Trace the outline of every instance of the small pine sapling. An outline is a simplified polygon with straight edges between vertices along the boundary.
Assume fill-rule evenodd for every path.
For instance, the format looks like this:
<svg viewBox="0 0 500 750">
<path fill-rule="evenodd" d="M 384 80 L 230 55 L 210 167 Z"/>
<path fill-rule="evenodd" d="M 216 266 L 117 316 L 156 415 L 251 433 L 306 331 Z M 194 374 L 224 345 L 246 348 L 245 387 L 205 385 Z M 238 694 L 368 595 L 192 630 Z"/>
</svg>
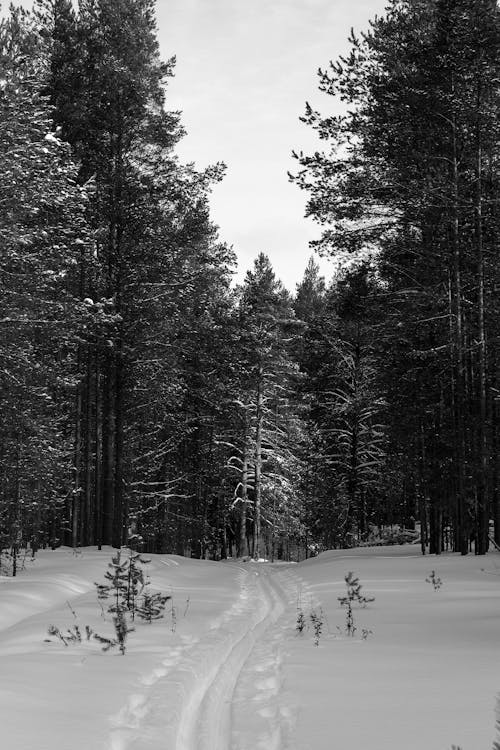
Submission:
<svg viewBox="0 0 500 750">
<path fill-rule="evenodd" d="M 346 596 L 338 597 L 341 606 L 345 606 L 348 601 L 357 603 L 363 607 L 368 606 L 366 605 L 376 600 L 374 597 L 367 597 L 361 593 L 362 586 L 359 581 L 359 578 L 355 576 L 353 572 L 350 570 L 344 579 L 346 584 L 347 590 Z"/>
<path fill-rule="evenodd" d="M 108 565 L 109 570 L 104 574 L 108 582 L 103 584 L 95 583 L 99 600 L 106 600 L 111 597 L 111 603 L 106 610 L 111 613 L 116 637 L 113 639 L 94 634 L 95 639 L 104 644 L 103 651 L 106 651 L 117 645 L 123 655 L 125 655 L 127 635 L 134 630 L 128 627 L 126 614 L 129 610 L 129 602 L 135 608 L 135 602 L 142 572 L 138 566 L 138 555 L 132 553 L 128 560 L 121 560 L 121 550 L 118 550 Z M 132 554 L 135 558 L 134 563 L 131 564 Z"/>
<path fill-rule="evenodd" d="M 353 637 L 357 629 L 355 624 L 352 606 L 352 601 L 348 600 L 346 603 L 346 631 L 348 636 Z"/>
<path fill-rule="evenodd" d="M 134 631 L 134 628 L 128 628 L 125 612 L 123 609 L 117 612 L 113 616 L 113 623 L 115 631 L 115 638 L 111 638 L 94 633 L 93 634 L 94 639 L 103 644 L 102 651 L 106 652 L 118 645 L 118 647 L 123 656 L 126 651 L 126 642 L 129 633 Z"/>
<path fill-rule="evenodd" d="M 128 610 L 131 614 L 132 620 L 134 620 L 137 607 L 137 600 L 144 588 L 146 583 L 141 565 L 151 562 L 142 558 L 139 553 L 129 549 L 129 554 L 127 574 L 126 604 Z"/>
<path fill-rule="evenodd" d="M 174 604 L 173 598 L 171 598 L 171 629 L 172 633 L 175 633 L 177 625 L 177 612 L 176 608 Z"/>
<path fill-rule="evenodd" d="M 301 635 L 306 627 L 306 619 L 303 611 L 301 607 L 297 612 L 296 631 Z"/>
<path fill-rule="evenodd" d="M 94 634 L 94 639 L 103 644 L 102 651 L 106 652 L 112 648 L 117 645 L 116 639 L 109 638 L 105 636 L 102 636 L 98 634 Z"/>
<path fill-rule="evenodd" d="M 114 601 L 108 607 L 108 612 L 115 614 L 120 611 L 127 608 L 128 580 L 129 580 L 128 571 L 129 566 L 127 560 L 122 561 L 121 556 L 121 550 L 118 550 L 112 560 L 108 565 L 109 570 L 105 574 L 108 583 L 101 584 L 95 583 L 99 600 L 106 600 L 111 597 Z"/>
<path fill-rule="evenodd" d="M 301 587 L 299 587 L 297 591 L 297 617 L 295 630 L 301 635 L 307 626 L 306 619 L 302 606 L 301 595 Z"/>
<path fill-rule="evenodd" d="M 310 619 L 313 627 L 314 635 L 314 645 L 319 647 L 319 643 L 322 632 L 324 622 L 324 618 L 322 609 L 320 608 L 319 613 L 314 609 L 311 610 L 310 615 Z"/>
<path fill-rule="evenodd" d="M 74 628 L 68 628 L 64 634 L 56 625 L 50 625 L 48 629 L 48 635 L 55 636 L 67 647 L 71 644 L 81 643 L 84 639 L 81 632 L 79 625 L 75 624 Z M 89 641 L 94 634 L 91 628 L 87 624 L 85 627 L 85 640 Z M 46 640 L 50 642 L 50 638 Z"/>
<path fill-rule="evenodd" d="M 56 636 L 63 643 L 66 648 L 70 640 L 69 631 L 67 635 L 64 635 L 58 627 L 54 625 L 49 625 L 47 633 L 52 636 Z M 74 642 L 74 638 L 72 638 L 72 642 Z M 50 639 L 49 640 L 50 643 Z"/>
<path fill-rule="evenodd" d="M 438 590 L 442 587 L 442 582 L 441 578 L 437 576 L 434 570 L 432 570 L 428 577 L 425 580 L 433 585 L 434 590 Z"/>
<path fill-rule="evenodd" d="M 345 628 L 347 635 L 353 637 L 357 629 L 355 623 L 353 608 L 353 604 L 356 603 L 360 605 L 364 608 L 370 603 L 376 600 L 374 597 L 367 597 L 361 593 L 362 586 L 359 581 L 359 578 L 350 570 L 344 579 L 346 584 L 347 591 L 345 596 L 338 597 L 341 606 L 346 608 L 346 624 Z"/>
<path fill-rule="evenodd" d="M 125 612 L 122 608 L 113 615 L 113 622 L 115 630 L 116 639 L 116 643 L 119 647 L 120 652 L 124 655 L 126 650 L 126 643 L 129 632 L 133 632 L 134 628 L 129 628 L 127 622 Z"/>
<path fill-rule="evenodd" d="M 156 593 L 144 593 L 140 601 L 136 606 L 135 610 L 138 617 L 146 622 L 150 624 L 155 620 L 163 618 L 166 602 L 172 598 L 168 595 L 164 595 L 158 592 Z"/>
<path fill-rule="evenodd" d="M 72 628 L 68 628 L 64 634 L 63 634 L 61 630 L 54 625 L 50 625 L 48 629 L 48 634 L 55 636 L 67 647 L 70 644 L 82 643 L 83 639 L 82 633 L 78 622 L 78 618 L 76 613 L 69 601 L 65 601 L 68 607 L 75 620 L 75 624 Z M 86 639 L 88 642 L 93 634 L 92 629 L 87 625 L 85 625 L 85 633 Z M 50 642 L 50 638 L 46 640 Z"/>
</svg>

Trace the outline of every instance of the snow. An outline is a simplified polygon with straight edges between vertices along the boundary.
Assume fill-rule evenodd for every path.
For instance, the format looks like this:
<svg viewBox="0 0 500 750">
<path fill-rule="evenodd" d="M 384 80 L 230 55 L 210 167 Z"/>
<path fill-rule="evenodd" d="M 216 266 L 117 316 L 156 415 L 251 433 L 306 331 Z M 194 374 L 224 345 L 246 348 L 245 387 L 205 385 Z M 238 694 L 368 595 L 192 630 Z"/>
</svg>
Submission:
<svg viewBox="0 0 500 750">
<path fill-rule="evenodd" d="M 86 624 L 102 635 L 113 635 L 109 614 L 104 621 L 96 597 L 94 581 L 101 583 L 113 550 L 89 548 L 76 555 L 69 548 L 39 552 L 15 578 L 0 577 L 0 721 L 3 747 L 9 750 L 213 750 L 334 750 L 344 748 L 382 750 L 450 750 L 453 743 L 467 750 L 490 750 L 493 738 L 495 697 L 499 688 L 498 651 L 500 636 L 500 555 L 494 552 L 485 557 L 453 555 L 422 557 L 414 546 L 331 551 L 297 565 L 230 561 L 219 563 L 152 554 L 147 568 L 154 588 L 173 595 L 174 617 L 168 606 L 165 618 L 152 624 L 136 623 L 123 657 L 116 649 L 104 654 L 96 641 L 67 646 L 46 634 L 51 623 L 62 630 L 74 626 L 73 608 L 82 630 Z M 354 610 L 356 637 L 345 636 L 345 611 L 336 599 L 345 593 L 344 577 L 350 569 L 359 576 L 365 596 L 375 596 L 375 603 Z M 307 620 L 312 609 L 325 620 L 317 648 L 311 626 L 300 635 L 295 631 L 299 604 Z M 444 584 L 438 591 L 426 580 L 433 569 Z M 362 629 L 373 632 L 362 638 Z"/>
<path fill-rule="evenodd" d="M 60 148 L 63 146 L 63 145 L 60 139 L 53 133 L 48 132 L 44 137 L 44 140 Z"/>
</svg>

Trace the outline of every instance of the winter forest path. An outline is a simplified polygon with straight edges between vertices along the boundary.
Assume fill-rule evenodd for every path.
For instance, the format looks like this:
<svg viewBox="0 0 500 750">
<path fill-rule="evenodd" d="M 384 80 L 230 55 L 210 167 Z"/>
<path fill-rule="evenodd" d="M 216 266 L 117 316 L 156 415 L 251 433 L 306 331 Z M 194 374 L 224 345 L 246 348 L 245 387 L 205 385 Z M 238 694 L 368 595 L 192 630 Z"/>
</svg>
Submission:
<svg viewBox="0 0 500 750">
<path fill-rule="evenodd" d="M 186 638 L 182 646 L 172 651 L 151 673 L 142 678 L 141 690 L 129 697 L 127 705 L 113 718 L 109 750 L 251 750 L 282 750 L 288 747 L 291 730 L 291 711 L 287 704 L 281 677 L 282 649 L 285 631 L 293 631 L 295 620 L 295 606 L 299 581 L 293 574 L 293 566 L 284 565 L 227 563 L 238 568 L 239 594 L 233 605 L 211 622 L 205 634 L 198 639 Z"/>
</svg>

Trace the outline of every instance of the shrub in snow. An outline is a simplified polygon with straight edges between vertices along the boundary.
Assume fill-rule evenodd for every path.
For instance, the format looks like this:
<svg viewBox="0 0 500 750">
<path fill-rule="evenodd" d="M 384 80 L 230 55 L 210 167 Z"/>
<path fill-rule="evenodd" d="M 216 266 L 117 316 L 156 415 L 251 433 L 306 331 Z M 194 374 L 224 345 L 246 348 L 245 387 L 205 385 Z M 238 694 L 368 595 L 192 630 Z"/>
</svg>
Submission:
<svg viewBox="0 0 500 750">
<path fill-rule="evenodd" d="M 170 596 L 161 594 L 159 591 L 155 593 L 144 593 L 141 599 L 136 606 L 136 613 L 139 618 L 150 624 L 151 624 L 153 620 L 161 619 L 164 615 L 165 606 L 167 601 L 172 598 Z"/>
<path fill-rule="evenodd" d="M 346 608 L 346 623 L 345 630 L 349 636 L 354 636 L 356 629 L 353 611 L 353 604 L 357 603 L 361 606 L 366 607 L 368 603 L 375 601 L 375 597 L 367 597 L 361 593 L 362 586 L 359 581 L 359 578 L 350 570 L 344 579 L 346 584 L 347 591 L 345 596 L 338 597 L 341 606 Z"/>
<path fill-rule="evenodd" d="M 173 633 L 176 631 L 177 623 L 177 611 L 173 601 L 172 599 L 171 604 L 171 629 Z"/>
<path fill-rule="evenodd" d="M 116 639 L 111 639 L 101 636 L 93 631 L 89 625 L 84 626 L 84 635 L 77 621 L 74 626 L 68 629 L 64 632 L 54 625 L 50 625 L 48 629 L 48 634 L 57 637 L 66 647 L 77 644 L 94 639 L 102 643 L 107 643 L 105 650 L 107 650 L 120 642 Z M 76 614 L 69 604 L 68 605 L 76 621 L 77 617 Z M 50 638 L 45 641 L 51 642 Z"/>
<path fill-rule="evenodd" d="M 367 597 L 361 593 L 362 586 L 359 581 L 359 578 L 355 576 L 351 570 L 344 578 L 347 589 L 346 595 L 338 598 L 341 606 L 345 606 L 348 602 L 357 603 L 364 607 L 369 603 L 375 601 L 375 597 Z"/>
<path fill-rule="evenodd" d="M 138 597 L 142 592 L 146 584 L 142 565 L 151 562 L 142 558 L 139 553 L 129 550 L 127 577 L 127 583 L 126 600 L 127 608 L 134 621 Z"/>
<path fill-rule="evenodd" d="M 64 633 L 57 627 L 51 624 L 48 629 L 48 634 L 55 636 L 67 647 L 70 644 L 81 643 L 83 639 L 81 629 L 77 623 L 73 628 L 69 628 Z M 87 624 L 85 627 L 85 640 L 89 641 L 94 634 L 91 628 Z"/>
<path fill-rule="evenodd" d="M 306 619 L 303 611 L 300 607 L 297 612 L 297 617 L 296 628 L 295 628 L 299 634 L 302 634 L 304 630 L 306 627 Z"/>
<path fill-rule="evenodd" d="M 318 647 L 324 623 L 324 615 L 321 607 L 318 612 L 311 604 L 311 608 L 308 618 L 305 614 L 300 601 L 300 593 L 299 595 L 297 605 L 297 617 L 295 629 L 300 636 L 305 630 L 309 628 L 308 621 L 309 621 L 313 629 L 314 637 L 314 644 Z"/>
<path fill-rule="evenodd" d="M 425 580 L 433 585 L 434 590 L 438 590 L 442 586 L 442 582 L 441 578 L 437 576 L 434 570 L 432 570 L 428 577 Z"/>
<path fill-rule="evenodd" d="M 103 584 L 95 583 L 99 600 L 107 600 L 111 598 L 111 602 L 107 609 L 108 612 L 115 614 L 124 609 L 128 609 L 127 600 L 129 585 L 129 561 L 121 559 L 121 550 L 118 550 L 116 554 L 108 565 L 109 570 L 105 574 L 105 578 L 108 582 Z"/>
<path fill-rule="evenodd" d="M 120 610 L 113 616 L 113 621 L 116 637 L 116 643 L 118 646 L 123 656 L 125 653 L 125 647 L 128 634 L 135 629 L 128 626 L 124 610 Z"/>
<path fill-rule="evenodd" d="M 144 560 L 138 552 L 130 550 L 127 558 L 123 559 L 119 549 L 108 565 L 109 570 L 105 574 L 106 582 L 102 584 L 96 583 L 98 598 L 101 602 L 112 599 L 107 611 L 112 614 L 115 633 L 115 639 L 105 639 L 96 636 L 105 646 L 103 650 L 107 651 L 115 645 L 119 646 L 120 650 L 124 655 L 127 635 L 134 630 L 127 623 L 127 615 L 134 621 L 136 613 L 140 619 L 149 623 L 164 616 L 165 603 L 172 598 L 159 592 L 152 593 L 148 590 L 149 582 L 145 577 L 143 567 L 149 560 Z"/>
<path fill-rule="evenodd" d="M 310 615 L 310 619 L 312 624 L 314 635 L 314 645 L 319 647 L 319 643 L 323 628 L 324 620 L 323 610 L 320 608 L 319 613 L 314 609 L 311 610 Z"/>
<path fill-rule="evenodd" d="M 136 614 L 142 620 L 150 624 L 154 621 L 163 617 L 166 603 L 172 597 L 158 592 L 150 592 L 148 588 L 150 584 L 145 578 L 142 566 L 147 563 L 137 552 L 130 550 L 128 557 L 122 558 L 122 550 L 118 550 L 112 558 L 104 577 L 107 580 L 103 583 L 95 583 L 99 602 L 104 616 L 103 602 L 110 602 L 106 612 L 112 615 L 114 637 L 103 636 L 92 631 L 89 626 L 85 626 L 86 640 L 94 639 L 103 644 L 103 651 L 107 651 L 117 646 L 122 654 L 125 654 L 128 635 L 135 629 L 129 625 L 129 620 L 134 620 Z M 77 622 L 74 627 L 69 629 L 64 633 L 54 625 L 49 626 L 49 634 L 57 637 L 65 645 L 83 642 L 82 632 Z M 172 629 L 175 630 L 176 616 L 175 609 L 172 604 Z M 76 620 L 76 615 L 68 601 L 68 606 Z"/>
</svg>

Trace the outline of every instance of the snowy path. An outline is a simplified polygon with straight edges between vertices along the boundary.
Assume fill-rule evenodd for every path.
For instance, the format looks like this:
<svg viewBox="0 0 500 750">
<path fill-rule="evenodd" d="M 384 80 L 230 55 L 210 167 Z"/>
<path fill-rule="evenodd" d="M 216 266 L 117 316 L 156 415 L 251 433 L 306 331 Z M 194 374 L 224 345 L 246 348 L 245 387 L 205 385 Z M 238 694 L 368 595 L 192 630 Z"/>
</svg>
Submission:
<svg viewBox="0 0 500 750">
<path fill-rule="evenodd" d="M 2 666 L 0 716 L 5 750 L 67 750 L 70 735 L 72 750 L 331 750 L 332 746 L 400 750 L 402 736 L 406 750 L 444 750 L 454 743 L 466 750 L 487 750 L 492 747 L 498 677 L 500 556 L 496 551 L 483 558 L 450 554 L 426 558 L 410 547 L 331 551 L 299 564 L 220 563 L 153 554 L 147 570 L 154 588 L 171 594 L 176 608 L 155 624 L 136 623 L 124 657 L 116 650 L 104 653 L 95 640 L 66 646 L 46 633 L 50 623 L 64 629 L 87 625 L 102 635 L 112 635 L 112 623 L 97 604 L 94 582 L 101 580 L 113 550 L 87 549 L 76 557 L 71 550 L 42 551 L 18 578 L 0 580 L 0 659 Z M 376 602 L 355 612 L 358 637 L 345 636 L 345 613 L 337 599 L 345 588 L 344 575 L 353 569 Z M 313 610 L 325 619 L 318 649 L 310 619 Z M 306 628 L 300 636 L 296 633 L 297 605 L 306 617 Z M 427 579 L 432 568 L 443 581 L 443 587 L 436 592 Z M 407 733 L 419 716 L 419 731 Z"/>
<path fill-rule="evenodd" d="M 280 573 L 267 566 L 238 566 L 239 596 L 233 605 L 212 622 L 207 634 L 200 640 L 185 640 L 184 644 L 141 680 L 145 690 L 130 696 L 127 704 L 112 720 L 110 750 L 242 750 L 248 748 L 281 749 L 282 724 L 288 723 L 287 711 L 279 706 L 280 679 L 279 674 L 282 627 L 280 623 L 289 599 L 287 592 L 289 585 Z"/>
<path fill-rule="evenodd" d="M 261 568 L 260 581 L 266 586 L 273 603 L 272 611 L 254 644 L 253 648 L 239 672 L 233 696 L 232 709 L 232 717 L 231 750 L 281 750 L 290 747 L 293 723 L 290 699 L 283 685 L 282 665 L 284 656 L 283 651 L 286 632 L 290 633 L 295 623 L 295 614 L 291 608 L 295 604 L 297 592 L 297 580 L 288 567 L 275 568 L 266 566 Z"/>
<path fill-rule="evenodd" d="M 257 645 L 263 640 L 283 612 L 284 606 L 282 590 L 275 584 L 269 570 L 262 569 L 245 571 L 246 576 L 241 599 L 234 612 L 230 612 L 226 622 L 221 623 L 218 635 L 227 634 L 224 638 L 224 655 L 200 681 L 196 694 L 192 696 L 183 714 L 178 735 L 176 750 L 229 750 L 229 743 L 231 736 L 233 695 L 239 678 L 252 661 Z"/>
</svg>

